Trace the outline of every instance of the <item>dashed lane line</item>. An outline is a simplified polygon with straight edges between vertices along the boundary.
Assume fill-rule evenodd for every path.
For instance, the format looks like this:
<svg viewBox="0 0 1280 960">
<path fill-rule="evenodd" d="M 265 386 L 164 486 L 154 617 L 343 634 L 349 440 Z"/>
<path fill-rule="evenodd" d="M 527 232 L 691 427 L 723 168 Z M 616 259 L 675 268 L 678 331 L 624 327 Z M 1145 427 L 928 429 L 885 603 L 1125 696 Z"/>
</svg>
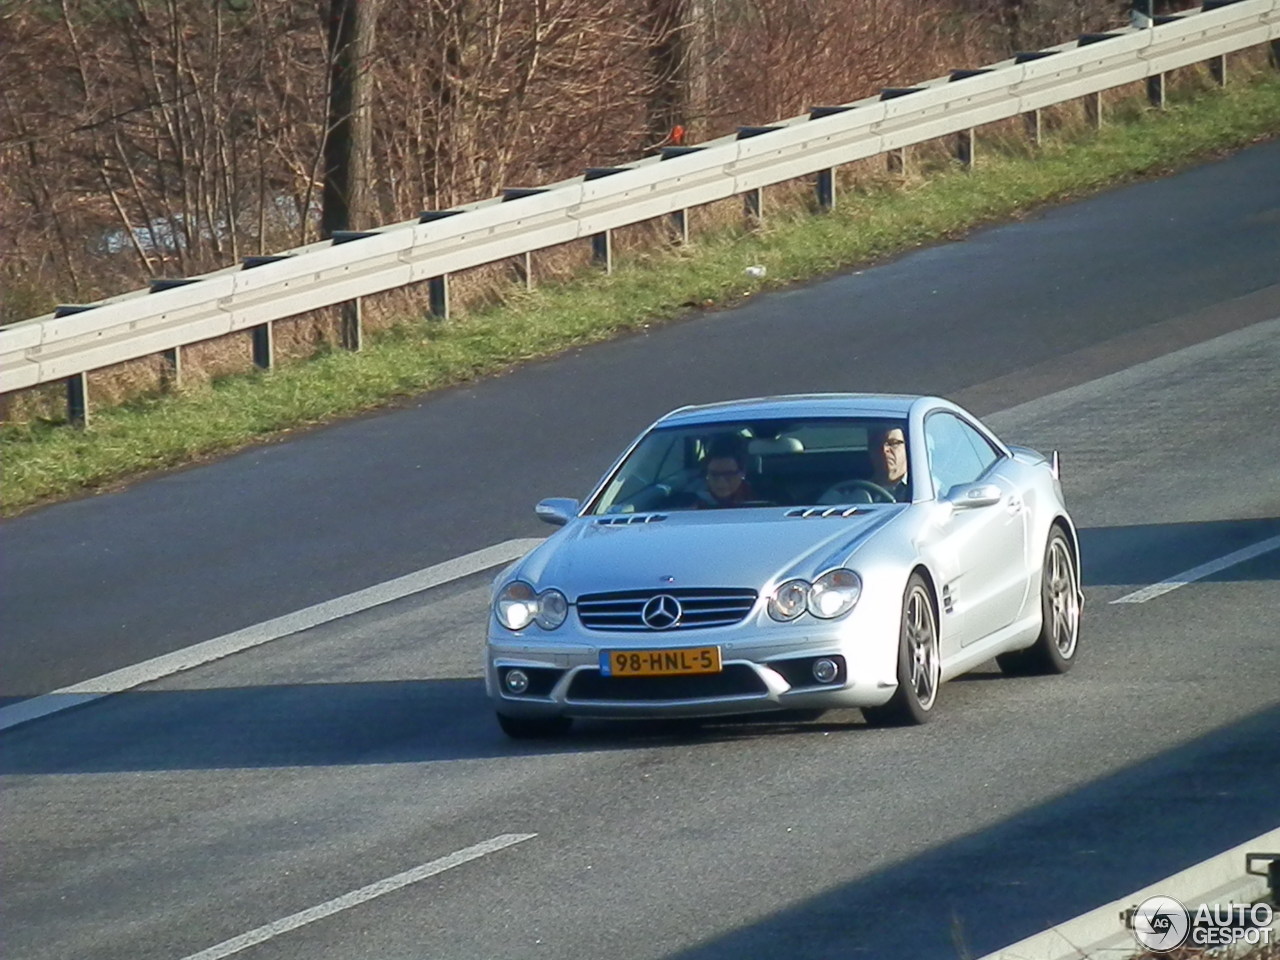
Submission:
<svg viewBox="0 0 1280 960">
<path fill-rule="evenodd" d="M 1112 604 L 1129 603 L 1144 603 L 1191 583 L 1204 579 L 1230 567 L 1262 555 L 1280 547 L 1280 534 L 1198 566 L 1161 581 L 1138 590 L 1111 601 Z"/>
<path fill-rule="evenodd" d="M 188 956 L 182 960 L 220 960 L 285 933 L 395 891 L 469 862 L 533 838 L 537 835 L 531 834 L 504 834 L 347 893 L 318 905 L 257 928 Z"/>
</svg>

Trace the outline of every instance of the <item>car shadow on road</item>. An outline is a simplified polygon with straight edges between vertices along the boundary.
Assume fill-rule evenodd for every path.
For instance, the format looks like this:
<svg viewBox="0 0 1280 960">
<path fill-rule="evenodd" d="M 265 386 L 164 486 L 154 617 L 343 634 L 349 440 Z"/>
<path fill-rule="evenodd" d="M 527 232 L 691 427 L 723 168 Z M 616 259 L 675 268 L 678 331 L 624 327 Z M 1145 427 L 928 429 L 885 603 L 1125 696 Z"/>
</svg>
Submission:
<svg viewBox="0 0 1280 960">
<path fill-rule="evenodd" d="M 898 864 L 799 901 L 778 890 L 776 901 L 787 905 L 757 921 L 668 956 L 668 960 L 820 960 L 836 957 L 941 960 L 982 956 L 1115 900 L 1280 826 L 1280 705 L 1275 705 L 1120 771 L 1067 792 L 994 825 L 931 848 Z M 746 865 L 763 884 L 770 883 L 768 871 Z M 1244 875 L 1244 856 L 1234 871 Z M 1124 932 L 1117 911 L 1115 931 Z"/>
<path fill-rule="evenodd" d="M 1280 535 L 1280 518 L 1264 518 L 1081 528 L 1079 532 L 1083 584 L 1088 587 L 1113 586 L 1143 586 L 1156 583 L 1206 563 Z M 1280 548 L 1237 564 L 1203 578 L 1203 582 L 1227 582 L 1280 579 Z"/>
<path fill-rule="evenodd" d="M 609 751 L 774 735 L 802 734 L 865 727 L 857 710 L 834 711 L 817 721 L 799 714 L 773 714 L 727 721 L 579 721 L 569 735 L 549 741 L 512 741 L 500 732 L 480 679 L 442 679 L 263 686 L 165 691 L 126 691 L 0 732 L 0 775 L 20 775 L 435 762 L 555 753 Z"/>
</svg>

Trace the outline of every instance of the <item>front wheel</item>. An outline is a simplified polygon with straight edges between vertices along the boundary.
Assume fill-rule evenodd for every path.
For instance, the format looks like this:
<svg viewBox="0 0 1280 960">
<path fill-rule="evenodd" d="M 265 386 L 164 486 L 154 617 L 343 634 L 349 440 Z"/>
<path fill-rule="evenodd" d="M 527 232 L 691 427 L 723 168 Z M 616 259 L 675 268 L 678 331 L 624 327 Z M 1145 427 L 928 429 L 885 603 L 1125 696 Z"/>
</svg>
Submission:
<svg viewBox="0 0 1280 960">
<path fill-rule="evenodd" d="M 514 717 L 498 713 L 497 720 L 503 732 L 512 739 L 552 739 L 563 735 L 568 732 L 572 724 L 572 719 L 567 717 Z"/>
<path fill-rule="evenodd" d="M 999 655 L 996 660 L 1004 673 L 1011 675 L 1062 674 L 1070 669 L 1078 652 L 1081 607 L 1078 578 L 1074 554 L 1063 530 L 1055 525 L 1049 536 L 1044 555 L 1041 592 L 1042 627 L 1035 643 L 1027 649 Z"/>
<path fill-rule="evenodd" d="M 940 679 L 939 631 L 931 595 L 925 581 L 918 573 L 913 573 L 908 582 L 904 597 L 900 627 L 897 676 L 897 688 L 892 698 L 882 706 L 862 709 L 869 724 L 876 726 L 901 726 L 922 724 L 928 720 L 936 700 Z"/>
</svg>

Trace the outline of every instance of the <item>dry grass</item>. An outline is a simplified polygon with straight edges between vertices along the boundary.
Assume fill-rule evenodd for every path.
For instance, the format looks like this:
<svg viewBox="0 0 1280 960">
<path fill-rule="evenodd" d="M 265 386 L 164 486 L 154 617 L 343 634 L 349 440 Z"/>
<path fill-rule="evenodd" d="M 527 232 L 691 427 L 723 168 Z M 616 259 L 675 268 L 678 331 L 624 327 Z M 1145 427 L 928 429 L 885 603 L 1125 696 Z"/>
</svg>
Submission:
<svg viewBox="0 0 1280 960">
<path fill-rule="evenodd" d="M 1169 169 L 1196 157 L 1249 142 L 1280 131 L 1280 84 L 1273 72 L 1259 73 L 1260 82 L 1188 101 L 1190 94 L 1207 90 L 1203 76 L 1191 71 L 1169 90 L 1173 107 L 1163 115 L 1136 101 L 1112 100 L 1102 134 L 1092 132 L 1079 105 L 1045 112 L 1046 143 L 1038 148 L 1028 143 L 1021 119 L 979 130 L 976 173 L 960 174 L 950 138 L 913 149 L 906 171 L 891 175 L 882 156 L 840 167 L 836 214 L 816 218 L 813 180 L 807 176 L 766 191 L 763 228 L 751 229 L 739 197 L 691 210 L 689 245 L 675 246 L 667 218 L 615 231 L 616 277 L 606 280 L 591 266 L 589 245 L 582 242 L 538 252 L 531 258 L 536 288 L 529 291 L 510 261 L 465 271 L 452 277 L 452 320 L 428 319 L 425 284 L 365 298 L 366 351 L 355 355 L 336 349 L 336 309 L 276 324 L 279 369 L 269 377 L 251 376 L 249 336 L 245 332 L 183 350 L 183 384 L 166 399 L 163 363 L 151 359 L 96 374 L 90 386 L 96 425 L 86 433 L 55 427 L 61 400 L 56 388 L 40 388 L 10 399 L 8 417 L 16 423 L 2 429 L 7 452 L 3 499 L 7 510 L 123 475 L 238 445 L 276 430 L 363 410 L 396 397 L 501 370 L 512 364 L 658 322 L 688 307 L 742 295 L 744 266 L 767 263 L 768 278 L 753 289 L 804 279 L 956 233 L 1032 204 L 1078 195 L 1125 178 Z M 99 438 L 118 433 L 131 438 L 109 444 L 109 457 L 96 452 Z M 102 400 L 136 397 L 114 411 Z"/>
</svg>

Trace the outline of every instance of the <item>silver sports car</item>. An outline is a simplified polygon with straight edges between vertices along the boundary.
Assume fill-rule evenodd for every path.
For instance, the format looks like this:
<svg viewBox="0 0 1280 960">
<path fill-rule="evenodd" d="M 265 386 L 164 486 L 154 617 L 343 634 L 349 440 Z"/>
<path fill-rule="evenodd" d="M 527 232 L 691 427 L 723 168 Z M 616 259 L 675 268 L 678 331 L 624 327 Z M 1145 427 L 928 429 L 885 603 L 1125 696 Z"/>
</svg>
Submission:
<svg viewBox="0 0 1280 960">
<path fill-rule="evenodd" d="M 700 717 L 857 707 L 874 724 L 915 724 L 930 718 L 941 683 L 995 657 L 1005 673 L 1065 673 L 1077 655 L 1082 597 L 1077 533 L 1063 501 L 1057 458 L 1003 444 L 970 413 L 936 397 L 827 394 L 776 397 L 681 408 L 655 422 L 628 448 L 585 500 L 548 499 L 537 505 L 538 516 L 563 528 L 499 575 L 494 586 L 488 629 L 486 686 L 504 732 L 514 737 L 550 736 L 566 731 L 574 718 Z"/>
</svg>

